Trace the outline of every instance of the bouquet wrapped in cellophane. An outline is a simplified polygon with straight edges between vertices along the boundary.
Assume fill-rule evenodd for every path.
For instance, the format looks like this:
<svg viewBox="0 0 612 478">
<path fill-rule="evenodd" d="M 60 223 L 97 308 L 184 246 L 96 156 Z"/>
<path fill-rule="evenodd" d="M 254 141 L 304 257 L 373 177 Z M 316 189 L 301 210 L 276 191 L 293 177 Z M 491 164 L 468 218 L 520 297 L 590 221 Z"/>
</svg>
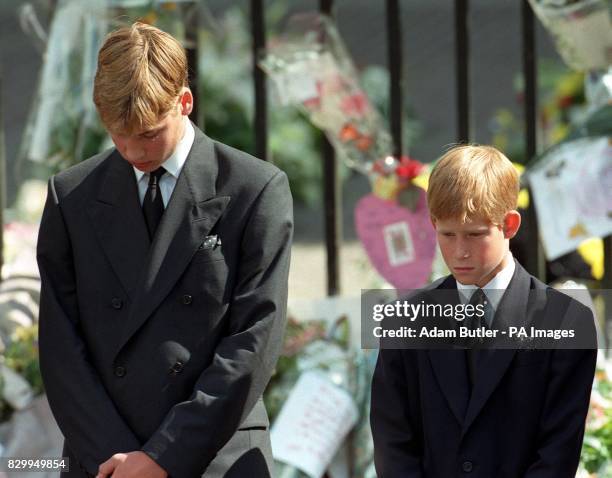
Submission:
<svg viewBox="0 0 612 478">
<path fill-rule="evenodd" d="M 374 477 L 372 441 L 369 426 L 368 415 L 371 377 L 376 355 L 373 351 L 362 350 L 349 345 L 350 326 L 347 316 L 341 316 L 330 327 L 325 320 L 313 320 L 302 322 L 290 318 L 283 351 L 276 370 L 264 397 L 272 423 L 272 442 L 276 463 L 276 477 L 281 478 L 301 478 L 323 476 L 324 471 L 330 478 Z"/>
</svg>

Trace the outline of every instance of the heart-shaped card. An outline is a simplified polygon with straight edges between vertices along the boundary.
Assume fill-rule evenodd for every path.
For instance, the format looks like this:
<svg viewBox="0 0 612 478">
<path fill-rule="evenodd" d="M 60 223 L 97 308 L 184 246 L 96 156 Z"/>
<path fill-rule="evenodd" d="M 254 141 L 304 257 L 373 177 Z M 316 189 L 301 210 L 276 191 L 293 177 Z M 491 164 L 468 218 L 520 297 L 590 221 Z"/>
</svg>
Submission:
<svg viewBox="0 0 612 478">
<path fill-rule="evenodd" d="M 435 231 L 429 219 L 425 191 L 417 187 L 419 196 L 415 203 L 414 211 L 401 206 L 394 201 L 382 199 L 373 194 L 363 197 L 358 203 L 355 210 L 355 221 L 357 233 L 372 263 L 381 276 L 397 289 L 414 289 L 424 286 L 430 277 L 436 248 Z"/>
</svg>

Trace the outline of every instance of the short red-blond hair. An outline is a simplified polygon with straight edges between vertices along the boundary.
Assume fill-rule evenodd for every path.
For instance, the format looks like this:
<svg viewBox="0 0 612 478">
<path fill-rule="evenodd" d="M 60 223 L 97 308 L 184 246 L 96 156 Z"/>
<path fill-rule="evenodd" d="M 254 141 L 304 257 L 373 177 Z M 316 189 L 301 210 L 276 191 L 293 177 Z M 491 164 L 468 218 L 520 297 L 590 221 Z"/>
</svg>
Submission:
<svg viewBox="0 0 612 478">
<path fill-rule="evenodd" d="M 508 211 L 516 209 L 519 191 L 519 176 L 516 169 L 504 154 L 492 146 L 476 145 L 461 145 L 454 147 L 445 153 L 436 164 L 430 176 L 427 194 L 428 205 L 430 214 L 433 219 L 457 219 L 463 222 L 484 218 L 494 224 L 502 224 L 504 217 Z"/>
</svg>

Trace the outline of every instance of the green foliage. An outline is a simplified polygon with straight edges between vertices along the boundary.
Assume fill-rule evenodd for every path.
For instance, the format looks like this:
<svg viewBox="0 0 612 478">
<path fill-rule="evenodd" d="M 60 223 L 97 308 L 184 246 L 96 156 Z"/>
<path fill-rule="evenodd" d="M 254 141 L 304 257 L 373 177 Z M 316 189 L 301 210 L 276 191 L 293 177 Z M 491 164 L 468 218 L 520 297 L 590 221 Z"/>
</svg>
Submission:
<svg viewBox="0 0 612 478">
<path fill-rule="evenodd" d="M 537 121 L 540 134 L 539 138 L 544 149 L 557 143 L 566 138 L 570 130 L 570 126 L 585 103 L 584 88 L 584 73 L 574 72 L 552 61 L 542 60 L 538 63 L 538 104 Z M 513 161 L 520 164 L 527 164 L 532 158 L 525 158 L 525 131 L 524 120 L 516 116 L 509 108 L 499 108 L 491 119 L 492 144 L 501 150 Z M 524 83 L 522 75 L 517 75 L 514 82 L 519 103 L 523 103 Z"/>
<path fill-rule="evenodd" d="M 581 455 L 581 465 L 588 473 L 594 473 L 597 478 L 612 478 L 612 382 L 610 378 L 611 368 L 605 366 L 605 360 L 599 362 L 597 367 L 586 426 L 584 440 Z"/>
<path fill-rule="evenodd" d="M 317 343 L 324 347 L 336 348 L 347 352 L 350 332 L 348 319 L 344 316 L 338 319 L 331 327 L 323 320 L 315 320 L 299 321 L 291 317 L 289 318 L 284 340 L 282 351 L 269 384 L 264 394 L 264 400 L 271 422 L 275 419 L 287 398 L 291 390 L 301 374 L 304 370 L 300 365 L 300 359 L 304 360 L 310 358 L 314 360 L 310 355 L 309 347 Z M 321 370 L 328 370 L 338 364 L 323 361 L 317 364 L 317 368 Z"/>
<path fill-rule="evenodd" d="M 205 131 L 211 137 L 254 155 L 252 62 L 251 57 L 251 40 L 247 12 L 243 9 L 235 7 L 227 10 L 219 20 L 203 26 L 199 36 L 199 98 Z M 295 200 L 309 206 L 317 204 L 322 196 L 322 171 L 321 148 L 323 134 L 313 126 L 296 108 L 280 106 L 276 100 L 273 89 L 269 87 L 270 95 L 268 126 L 270 159 L 288 174 L 291 189 Z M 368 67 L 362 71 L 361 84 L 372 102 L 386 118 L 388 110 L 389 75 L 387 70 L 379 67 Z M 405 103 L 404 144 L 411 145 L 419 131 L 418 126 L 412 118 L 410 107 Z M 278 25 L 287 11 L 287 6 L 282 2 L 273 2 L 268 10 L 267 25 Z M 349 175 L 349 169 L 340 162 L 340 175 L 342 181 Z M 270 39 L 278 32 L 270 29 L 267 34 Z"/>
<path fill-rule="evenodd" d="M 587 430 L 584 440 L 581 456 L 581 461 L 585 469 L 590 473 L 595 473 L 600 471 L 604 465 L 612 461 L 612 410 L 609 409 L 604 411 L 604 416 L 606 424 L 595 430 Z M 610 471 L 605 476 L 612 476 L 612 468 Z M 604 475 L 599 475 L 599 478 L 604 478 Z"/>
<path fill-rule="evenodd" d="M 3 356 L 4 365 L 20 375 L 31 387 L 34 396 L 40 395 L 45 392 L 40 371 L 38 345 L 38 325 L 23 327 L 18 327 L 11 336 L 11 340 L 4 351 Z M 12 406 L 4 399 L 4 389 L 6 385 L 3 374 L 0 374 L 0 423 L 9 420 L 13 410 Z"/>
<path fill-rule="evenodd" d="M 39 367 L 38 336 L 38 326 L 34 325 L 29 327 L 20 327 L 15 331 L 13 339 L 6 349 L 4 356 L 6 365 L 22 376 L 31 386 L 35 396 L 43 393 L 44 389 Z"/>
<path fill-rule="evenodd" d="M 251 41 L 248 20 L 245 10 L 235 7 L 227 10 L 217 22 L 202 26 L 199 35 L 199 69 L 198 98 L 205 132 L 212 138 L 255 155 L 255 146 L 253 109 L 254 95 L 252 79 Z M 294 108 L 280 107 L 272 97 L 268 109 L 268 143 L 270 160 L 287 173 L 294 200 L 310 206 L 315 205 L 321 196 L 322 188 L 322 175 L 320 146 L 321 134 Z M 276 19 L 283 14 L 284 7 L 278 5 L 271 11 Z"/>
</svg>

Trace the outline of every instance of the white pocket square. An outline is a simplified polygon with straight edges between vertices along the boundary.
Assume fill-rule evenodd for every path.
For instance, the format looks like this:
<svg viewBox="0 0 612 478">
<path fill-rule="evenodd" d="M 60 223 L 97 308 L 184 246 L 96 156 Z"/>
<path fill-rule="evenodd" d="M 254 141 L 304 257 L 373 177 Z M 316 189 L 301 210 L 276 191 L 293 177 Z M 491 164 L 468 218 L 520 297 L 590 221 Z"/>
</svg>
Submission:
<svg viewBox="0 0 612 478">
<path fill-rule="evenodd" d="M 208 249 L 212 249 L 216 247 L 221 245 L 221 239 L 217 236 L 219 235 L 210 235 L 205 237 L 201 245 L 200 245 L 198 249 L 201 250 Z"/>
</svg>

